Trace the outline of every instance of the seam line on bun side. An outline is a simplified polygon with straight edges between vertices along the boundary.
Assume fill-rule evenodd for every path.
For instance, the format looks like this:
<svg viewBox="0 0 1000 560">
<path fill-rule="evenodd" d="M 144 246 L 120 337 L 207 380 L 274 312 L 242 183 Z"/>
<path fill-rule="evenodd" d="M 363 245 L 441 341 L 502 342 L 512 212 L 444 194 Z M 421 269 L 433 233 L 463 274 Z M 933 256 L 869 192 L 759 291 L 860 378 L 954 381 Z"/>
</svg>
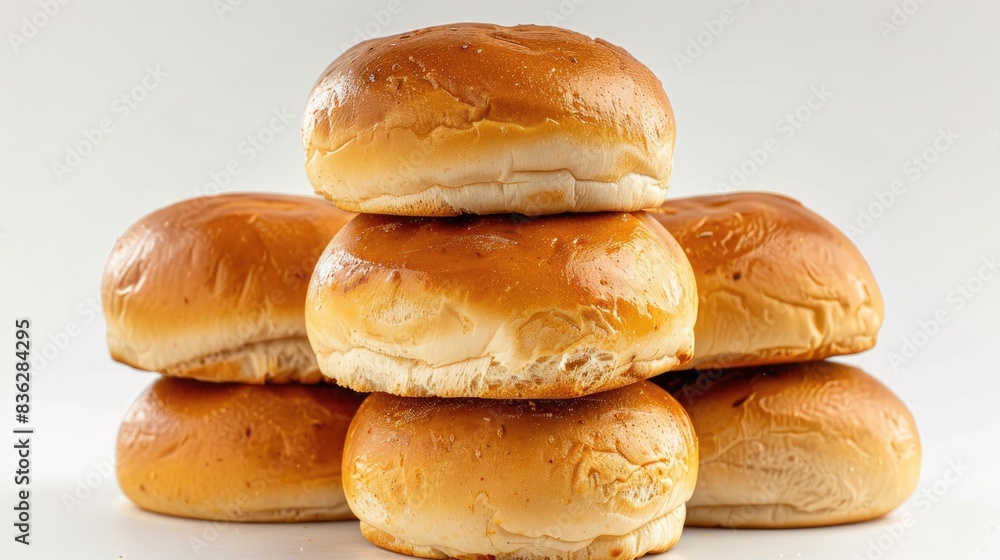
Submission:
<svg viewBox="0 0 1000 560">
<path fill-rule="evenodd" d="M 221 377 L 228 381 L 253 384 L 297 382 L 295 383 L 313 384 L 323 380 L 307 337 L 303 336 L 293 336 L 248 343 L 242 346 L 194 358 L 164 367 L 161 374 L 175 377 L 185 377 L 207 381 L 219 381 Z M 236 372 L 231 376 L 220 374 L 235 368 Z"/>
<path fill-rule="evenodd" d="M 578 372 L 561 367 L 545 367 L 542 361 L 526 368 L 530 370 L 538 368 L 551 373 L 546 380 L 534 384 L 535 377 L 519 378 L 517 382 L 510 381 L 509 368 L 490 355 L 469 358 L 440 366 L 433 366 L 420 359 L 388 355 L 361 347 L 356 347 L 344 353 L 314 346 L 321 371 L 339 384 L 361 392 L 383 392 L 416 396 L 442 396 L 452 398 L 468 397 L 467 391 L 484 391 L 477 398 L 519 398 L 523 391 L 536 392 L 547 386 L 551 395 L 531 398 L 569 398 L 617 388 L 636 382 L 655 374 L 673 369 L 680 363 L 676 355 L 667 355 L 645 360 L 634 360 L 620 365 L 582 383 Z M 343 362 L 350 363 L 346 368 L 355 371 L 380 371 L 387 367 L 399 368 L 398 362 L 409 364 L 406 377 L 391 377 L 368 375 L 338 376 L 336 372 L 345 368 Z M 462 379 L 466 389 L 439 387 L 430 381 L 438 377 L 454 383 L 456 376 Z M 544 362 L 563 364 L 567 361 L 563 355 L 552 355 Z M 475 375 L 462 375 L 466 365 L 472 366 Z M 357 358 L 358 354 L 368 354 L 368 358 Z M 580 350 L 585 353 L 596 353 L 596 350 Z"/>
<path fill-rule="evenodd" d="M 530 202 L 515 202 L 516 199 L 528 199 L 534 195 L 550 192 L 553 187 L 545 187 L 530 179 L 505 182 L 497 181 L 477 182 L 453 186 L 438 184 L 428 185 L 417 191 L 403 195 L 389 195 L 385 194 L 353 200 L 337 199 L 336 204 L 345 210 L 369 213 L 382 213 L 388 208 L 402 215 L 419 215 L 405 210 L 412 205 L 433 203 L 446 206 L 451 209 L 450 215 L 457 215 L 469 212 L 470 208 L 476 207 L 478 213 L 491 214 L 515 213 L 531 216 L 548 214 L 550 209 L 544 203 Z M 617 182 L 606 182 L 586 180 L 575 180 L 571 182 L 572 194 L 566 200 L 572 202 L 566 211 L 578 212 L 625 211 L 616 209 L 608 210 L 610 203 L 608 199 L 614 198 L 617 191 L 629 190 L 622 183 L 631 184 L 642 191 L 635 198 L 652 198 L 660 201 L 665 194 L 663 187 L 648 175 L 630 173 Z M 477 205 L 471 202 L 483 199 L 483 194 L 466 191 L 467 190 L 495 189 L 500 192 L 508 193 L 496 199 L 504 201 L 498 207 Z M 563 168 L 551 171 L 517 170 L 513 173 L 546 174 L 564 172 Z M 620 206 L 633 207 L 635 203 L 627 203 Z M 318 187 L 318 194 L 324 194 L 323 187 Z M 507 189 L 511 186 L 523 187 L 517 190 Z"/>
</svg>

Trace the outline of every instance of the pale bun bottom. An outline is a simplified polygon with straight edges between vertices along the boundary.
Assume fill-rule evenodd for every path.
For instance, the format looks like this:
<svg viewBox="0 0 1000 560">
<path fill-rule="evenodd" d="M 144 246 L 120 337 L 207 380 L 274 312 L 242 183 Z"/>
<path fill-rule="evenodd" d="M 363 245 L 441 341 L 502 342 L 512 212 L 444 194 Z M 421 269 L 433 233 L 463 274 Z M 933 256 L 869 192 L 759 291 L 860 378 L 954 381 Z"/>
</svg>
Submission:
<svg viewBox="0 0 1000 560">
<path fill-rule="evenodd" d="M 368 214 L 391 214 L 399 216 L 456 216 L 460 214 L 521 214 L 532 216 L 570 212 L 632 212 L 661 205 L 667 193 L 669 169 L 663 177 L 610 168 L 600 163 L 610 160 L 634 161 L 636 155 L 628 145 L 615 147 L 589 140 L 584 143 L 560 135 L 542 136 L 533 142 L 497 143 L 485 153 L 466 148 L 461 154 L 449 154 L 433 162 L 405 163 L 395 171 L 383 168 L 373 171 L 370 163 L 345 169 L 340 161 L 347 154 L 310 146 L 305 167 L 316 192 L 332 200 L 340 209 Z M 468 128 L 469 140 L 475 143 L 481 132 Z M 403 147 L 398 153 L 401 162 L 412 153 Z M 385 151 L 369 144 L 373 151 Z M 429 146 L 413 146 L 417 151 Z"/>
<path fill-rule="evenodd" d="M 648 360 L 637 359 L 632 355 L 589 347 L 564 354 L 555 354 L 539 357 L 532 363 L 515 363 L 508 366 L 503 356 L 488 355 L 439 366 L 420 360 L 384 354 L 356 346 L 347 352 L 338 352 L 316 345 L 316 357 L 322 370 L 339 385 L 363 393 L 381 392 L 408 397 L 422 397 L 510 399 L 563 399 L 580 397 L 629 385 L 676 368 L 693 353 L 693 347 L 683 345 L 683 337 L 677 337 L 678 343 L 670 346 L 671 353 Z"/>
<path fill-rule="evenodd" d="M 716 527 L 762 529 L 806 528 L 855 523 L 875 519 L 885 515 L 895 508 L 883 509 L 873 509 L 866 511 L 853 511 L 837 513 L 826 510 L 812 512 L 803 510 L 787 504 L 745 504 L 726 506 L 697 506 L 688 508 L 686 524 L 693 527 Z"/>
<path fill-rule="evenodd" d="M 272 501 L 286 501 L 302 505 L 292 507 L 249 505 L 237 500 L 227 504 L 223 498 L 214 503 L 200 504 L 179 504 L 170 502 L 158 496 L 151 496 L 138 488 L 122 487 L 123 493 L 139 508 L 152 513 L 198 520 L 250 523 L 299 523 L 317 521 L 333 521 L 346 520 L 355 518 L 348 505 L 342 489 L 326 489 L 299 496 L 289 495 Z"/>
<path fill-rule="evenodd" d="M 599 560 L 603 559 L 630 560 L 652 553 L 664 552 L 672 548 L 679 540 L 685 523 L 685 504 L 680 506 L 625 535 L 607 535 L 598 537 L 580 548 L 579 543 L 561 541 L 542 535 L 533 543 L 493 541 L 495 550 L 483 551 L 466 551 L 428 545 L 415 545 L 401 540 L 364 522 L 360 524 L 362 534 L 372 543 L 384 549 L 398 553 L 422 558 L 441 559 L 452 558 L 474 560 L 489 558 L 496 560 Z"/>
<path fill-rule="evenodd" d="M 333 507 L 318 506 L 314 507 L 282 508 L 271 509 L 249 510 L 242 508 L 234 508 L 228 511 L 224 508 L 213 512 L 204 510 L 193 510 L 189 512 L 175 511 L 162 511 L 155 505 L 147 507 L 137 503 L 139 507 L 151 512 L 166 515 L 200 520 L 251 523 L 300 523 L 318 521 L 334 521 L 355 519 L 346 502 L 342 492 L 329 492 L 315 497 L 315 502 L 327 504 L 340 502 L 344 505 Z"/>
<path fill-rule="evenodd" d="M 323 377 L 316 363 L 315 355 L 306 337 L 295 337 L 246 344 L 240 347 L 211 354 L 166 367 L 161 373 L 167 376 L 219 383 L 231 382 L 257 385 L 294 383 L 313 384 L 323 381 Z"/>
</svg>

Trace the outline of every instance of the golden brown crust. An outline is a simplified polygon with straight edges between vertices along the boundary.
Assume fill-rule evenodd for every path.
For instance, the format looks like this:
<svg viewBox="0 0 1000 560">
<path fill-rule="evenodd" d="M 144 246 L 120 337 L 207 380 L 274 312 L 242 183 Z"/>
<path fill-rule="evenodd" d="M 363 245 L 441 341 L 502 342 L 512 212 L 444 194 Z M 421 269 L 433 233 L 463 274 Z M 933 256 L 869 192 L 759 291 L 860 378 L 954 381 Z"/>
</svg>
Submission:
<svg viewBox="0 0 1000 560">
<path fill-rule="evenodd" d="M 883 318 L 883 299 L 868 264 L 853 243 L 832 224 L 791 198 L 769 193 L 748 192 L 672 199 L 649 212 L 673 234 L 688 256 L 697 280 L 699 296 L 699 316 L 695 329 L 696 353 L 691 368 L 733 367 L 812 360 L 864 351 L 874 345 Z"/>
<path fill-rule="evenodd" d="M 238 521 L 298 521 L 352 518 L 343 496 L 341 478 L 341 456 L 350 421 L 364 396 L 332 385 L 256 385 L 205 383 L 187 379 L 159 378 L 133 403 L 119 430 L 116 455 L 118 481 L 124 493 L 139 506 L 150 511 L 184 517 Z"/>
<path fill-rule="evenodd" d="M 425 557 L 565 558 L 612 557 L 628 559 L 669 548 L 677 539 L 684 516 L 684 507 L 697 478 L 697 442 L 685 412 L 666 392 L 645 381 L 623 388 L 571 400 L 549 401 L 411 398 L 374 393 L 360 408 L 349 431 L 344 456 L 345 495 L 361 522 L 365 536 L 383 548 Z"/>
<path fill-rule="evenodd" d="M 340 232 L 318 263 L 306 302 L 307 329 L 322 371 L 340 384 L 362 391 L 382 391 L 407 396 L 510 398 L 569 398 L 618 387 L 661 373 L 687 361 L 692 353 L 692 324 L 696 315 L 694 284 L 686 258 L 667 232 L 644 212 L 634 213 L 568 214 L 530 218 L 500 215 L 448 219 L 360 215 Z"/>
<path fill-rule="evenodd" d="M 560 28 L 530 25 L 510 26 L 460 22 L 362 42 L 344 53 L 324 71 L 306 105 L 302 140 L 307 152 L 307 171 L 315 188 L 343 208 L 362 212 L 436 216 L 469 213 L 518 212 L 528 214 L 609 210 L 633 211 L 660 203 L 666 191 L 672 163 L 675 127 L 671 106 L 657 77 L 620 47 Z"/>
<path fill-rule="evenodd" d="M 108 342 L 113 359 L 137 368 L 205 380 L 262 383 L 266 381 L 318 381 L 318 370 L 306 344 L 303 308 L 309 278 L 318 257 L 334 234 L 353 216 L 318 198 L 246 192 L 191 199 L 162 208 L 140 219 L 119 238 L 107 262 L 102 283 L 102 298 L 108 330 Z"/>
<path fill-rule="evenodd" d="M 914 420 L 904 404 L 886 386 L 857 368 L 833 362 L 809 362 L 805 363 L 672 374 L 655 378 L 679 400 L 690 416 L 699 439 L 700 461 L 698 484 L 688 507 L 688 525 L 766 528 L 810 527 L 854 522 L 880 517 L 902 504 L 914 490 L 920 475 L 921 445 Z"/>
</svg>

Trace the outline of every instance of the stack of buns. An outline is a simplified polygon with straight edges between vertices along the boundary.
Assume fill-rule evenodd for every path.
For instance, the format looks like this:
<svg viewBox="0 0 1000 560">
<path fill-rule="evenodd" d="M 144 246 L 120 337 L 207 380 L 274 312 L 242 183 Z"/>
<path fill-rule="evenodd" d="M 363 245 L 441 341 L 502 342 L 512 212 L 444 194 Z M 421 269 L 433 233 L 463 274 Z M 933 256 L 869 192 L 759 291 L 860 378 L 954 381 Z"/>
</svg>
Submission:
<svg viewBox="0 0 1000 560">
<path fill-rule="evenodd" d="M 322 249 L 352 215 L 315 198 L 262 194 L 229 194 L 188 200 L 162 208 L 140 219 L 119 238 L 105 267 L 101 290 L 111 357 L 134 368 L 163 373 L 134 403 L 120 427 L 116 452 L 117 480 L 128 498 L 146 510 L 185 517 L 238 521 L 295 521 L 341 519 L 352 517 L 344 498 L 341 479 L 341 455 L 349 423 L 362 400 L 358 393 L 322 381 L 306 336 L 303 310 L 309 278 Z"/>
<path fill-rule="evenodd" d="M 850 240 L 830 223 L 792 199 L 775 194 L 750 192 L 669 200 L 651 213 L 674 235 L 690 259 L 698 284 L 699 312 L 695 330 L 696 346 L 691 373 L 662 375 L 657 381 L 673 393 L 691 416 L 700 444 L 699 480 L 688 511 L 688 525 L 765 528 L 808 527 L 860 521 L 878 517 L 900 506 L 914 490 L 920 474 L 921 447 L 914 420 L 905 406 L 886 386 L 857 368 L 822 359 L 866 350 L 874 345 L 883 317 L 883 300 L 868 264 Z"/>
<path fill-rule="evenodd" d="M 692 358 L 696 312 L 695 278 L 682 250 L 668 232 L 643 209 L 661 204 L 668 185 L 674 142 L 674 120 L 668 99 L 654 74 L 618 46 L 553 27 L 456 24 L 367 41 L 345 52 L 324 71 L 307 103 L 303 132 L 308 175 L 316 191 L 346 210 L 362 212 L 336 235 L 316 266 L 306 299 L 306 328 L 321 371 L 342 386 L 373 393 L 360 407 L 347 435 L 343 467 L 345 494 L 365 536 L 379 547 L 427 558 L 633 558 L 672 547 L 679 538 L 697 473 L 697 446 L 691 423 L 677 401 L 646 378 L 687 365 Z"/>
<path fill-rule="evenodd" d="M 320 198 L 240 194 L 187 200 L 145 216 L 121 237 L 108 260 L 102 288 L 111 357 L 136 368 L 163 373 L 131 408 L 119 431 L 117 469 L 120 486 L 135 503 L 154 512 L 208 519 L 275 521 L 358 518 L 363 535 L 379 547 L 419 557 L 512 559 L 633 558 L 671 548 L 687 525 L 770 528 L 814 526 L 871 519 L 898 507 L 915 488 L 921 447 L 912 416 L 886 386 L 854 367 L 823 360 L 873 347 L 882 321 L 883 301 L 870 269 L 856 247 L 832 225 L 789 198 L 760 192 L 664 200 L 671 174 L 675 134 L 671 104 L 654 74 L 618 46 L 554 27 L 454 24 L 371 40 L 349 49 L 324 71 L 307 102 L 302 131 L 307 174 Z"/>
</svg>

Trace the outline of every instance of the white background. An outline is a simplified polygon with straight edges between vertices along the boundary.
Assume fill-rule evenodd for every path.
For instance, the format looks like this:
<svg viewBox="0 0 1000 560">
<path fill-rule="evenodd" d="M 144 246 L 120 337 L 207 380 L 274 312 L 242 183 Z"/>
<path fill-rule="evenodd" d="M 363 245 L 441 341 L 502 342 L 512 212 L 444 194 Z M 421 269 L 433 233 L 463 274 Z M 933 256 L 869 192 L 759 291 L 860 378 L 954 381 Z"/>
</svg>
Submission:
<svg viewBox="0 0 1000 560">
<path fill-rule="evenodd" d="M 881 285 L 886 301 L 886 322 L 877 348 L 847 359 L 877 375 L 906 401 L 916 417 L 924 441 L 923 498 L 904 506 L 916 523 L 902 528 L 900 512 L 876 522 L 837 528 L 789 531 L 688 530 L 669 558 L 996 558 L 1000 460 L 1000 353 L 1000 278 L 978 278 L 982 260 L 1000 256 L 1000 8 L 994 0 L 846 0 L 820 3 L 795 0 L 464 2 L 273 2 L 246 0 L 230 11 L 219 13 L 220 2 L 71 2 L 46 18 L 38 1 L 4 2 L 0 51 L 0 183 L 1 335 L 12 339 L 14 317 L 31 317 L 36 352 L 49 356 L 33 377 L 32 547 L 13 544 L 12 446 L 5 440 L 0 481 L 0 554 L 16 558 L 167 558 L 192 556 L 191 536 L 211 540 L 200 556 L 393 557 L 364 542 L 353 523 L 280 526 L 213 526 L 139 512 L 123 499 L 107 467 L 118 423 L 133 398 L 154 377 L 111 362 L 104 347 L 104 322 L 94 310 L 103 263 L 117 236 L 142 214 L 184 198 L 217 191 L 262 190 L 309 194 L 298 135 L 298 116 L 315 78 L 360 33 L 389 34 L 440 23 L 474 20 L 508 24 L 550 21 L 621 44 L 660 76 L 674 106 L 679 131 L 671 196 L 715 192 L 732 181 L 734 165 L 752 170 L 742 188 L 780 191 L 798 198 L 845 229 L 851 226 Z M 275 110 L 294 116 L 253 159 L 241 143 L 267 129 Z M 55 170 L 104 118 L 114 127 L 73 168 Z M 2 382 L 1 429 L 13 428 L 12 379 Z M 771 137 L 778 147 L 761 166 L 744 162 Z M 150 68 L 166 74 L 138 91 L 134 109 L 120 99 L 141 85 Z M 906 363 L 891 363 L 907 340 L 922 345 Z M 211 183 L 233 159 L 241 171 L 220 187 Z M 813 87 L 832 94 L 803 110 Z M 959 284 L 976 290 L 968 299 L 953 292 Z M 945 324 L 918 332 L 938 313 Z M 931 149 L 941 130 L 955 137 Z M 799 109 L 797 129 L 784 116 Z M 896 180 L 898 193 L 878 199 Z M 935 160 L 922 170 L 914 156 Z M 67 509 L 65 499 L 76 496 L 82 503 Z"/>
</svg>

